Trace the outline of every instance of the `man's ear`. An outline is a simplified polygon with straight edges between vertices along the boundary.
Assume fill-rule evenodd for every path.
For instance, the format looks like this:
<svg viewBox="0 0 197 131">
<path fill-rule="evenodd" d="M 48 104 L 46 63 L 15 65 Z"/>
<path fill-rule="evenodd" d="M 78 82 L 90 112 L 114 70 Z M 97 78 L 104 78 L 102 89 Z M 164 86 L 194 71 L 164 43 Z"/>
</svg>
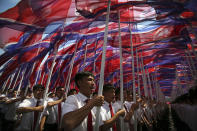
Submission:
<svg viewBox="0 0 197 131">
<path fill-rule="evenodd" d="M 79 87 L 80 87 L 80 86 L 82 82 L 81 80 L 78 80 L 77 83 Z"/>
</svg>

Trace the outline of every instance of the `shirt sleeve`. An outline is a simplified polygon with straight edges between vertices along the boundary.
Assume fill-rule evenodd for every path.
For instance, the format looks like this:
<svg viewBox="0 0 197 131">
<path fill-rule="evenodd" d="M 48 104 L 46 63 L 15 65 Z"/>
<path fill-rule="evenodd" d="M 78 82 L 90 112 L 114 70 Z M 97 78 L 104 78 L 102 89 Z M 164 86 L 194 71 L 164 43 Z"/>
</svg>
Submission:
<svg viewBox="0 0 197 131">
<path fill-rule="evenodd" d="M 112 106 L 114 113 L 114 114 L 118 112 L 120 109 L 121 111 L 121 105 L 117 104 L 119 103 L 114 103 Z"/>
<path fill-rule="evenodd" d="M 43 115 L 48 116 L 49 114 L 49 112 L 47 108 L 43 111 Z"/>
<path fill-rule="evenodd" d="M 77 100 L 76 96 L 72 95 L 68 97 L 65 102 L 62 109 L 62 117 L 67 113 L 78 109 L 77 106 Z"/>
<path fill-rule="evenodd" d="M 23 107 L 31 107 L 32 105 L 32 104 L 29 99 L 26 99 L 22 101 L 23 102 L 19 104 L 18 108 Z"/>
<path fill-rule="evenodd" d="M 50 98 L 48 98 L 47 102 L 51 102 L 56 101 L 54 99 Z"/>
</svg>

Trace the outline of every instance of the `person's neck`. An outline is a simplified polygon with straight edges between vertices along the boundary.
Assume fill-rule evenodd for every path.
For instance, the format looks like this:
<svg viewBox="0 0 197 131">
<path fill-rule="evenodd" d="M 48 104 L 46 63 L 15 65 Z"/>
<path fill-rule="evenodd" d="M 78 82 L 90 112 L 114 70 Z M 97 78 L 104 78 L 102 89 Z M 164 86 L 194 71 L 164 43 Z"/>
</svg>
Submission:
<svg viewBox="0 0 197 131">
<path fill-rule="evenodd" d="M 39 100 L 42 99 L 36 96 L 34 96 L 35 99 Z"/>
<path fill-rule="evenodd" d="M 90 94 L 89 94 L 85 92 L 81 91 L 79 92 L 88 98 L 90 97 Z"/>
<path fill-rule="evenodd" d="M 63 97 L 61 96 L 57 96 L 58 99 L 61 99 Z"/>
<path fill-rule="evenodd" d="M 40 100 L 40 98 L 37 98 L 35 97 L 36 100 Z"/>
<path fill-rule="evenodd" d="M 109 103 L 109 105 L 112 101 L 107 99 L 105 101 Z"/>
</svg>

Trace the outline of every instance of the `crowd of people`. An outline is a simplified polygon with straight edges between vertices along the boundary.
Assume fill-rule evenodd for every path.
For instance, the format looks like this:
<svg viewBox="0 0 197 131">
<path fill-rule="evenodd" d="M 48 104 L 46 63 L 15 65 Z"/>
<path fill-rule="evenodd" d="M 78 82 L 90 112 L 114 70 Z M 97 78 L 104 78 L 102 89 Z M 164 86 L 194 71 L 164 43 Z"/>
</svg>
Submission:
<svg viewBox="0 0 197 131">
<path fill-rule="evenodd" d="M 33 90 L 29 89 L 25 96 L 25 89 L 21 89 L 19 96 L 16 91 L 8 88 L 7 95 L 1 93 L 0 100 L 0 131 L 64 131 L 93 131 L 97 126 L 99 131 L 134 131 L 135 128 L 140 131 L 144 131 L 148 130 L 153 131 L 161 131 L 166 129 L 165 123 L 162 119 L 166 117 L 166 110 L 168 113 L 169 106 L 165 103 L 159 102 L 153 99 L 143 97 L 136 94 L 136 101 L 137 102 L 133 101 L 133 96 L 131 90 L 124 90 L 124 99 L 122 104 L 120 97 L 120 89 L 114 87 L 112 83 L 107 83 L 103 85 L 103 95 L 98 95 L 97 92 L 93 92 L 95 89 L 95 82 L 93 74 L 85 71 L 77 73 L 75 77 L 75 83 L 79 91 L 72 89 L 70 89 L 66 96 L 64 87 L 57 87 L 55 91 L 48 94 L 48 98 L 44 100 L 43 98 L 45 87 L 41 85 L 37 85 L 33 86 Z M 99 114 L 96 113 L 98 109 L 95 107 L 101 107 Z M 96 127 L 96 119 L 99 118 L 98 124 Z M 168 120 L 166 125 L 169 126 Z"/>
</svg>

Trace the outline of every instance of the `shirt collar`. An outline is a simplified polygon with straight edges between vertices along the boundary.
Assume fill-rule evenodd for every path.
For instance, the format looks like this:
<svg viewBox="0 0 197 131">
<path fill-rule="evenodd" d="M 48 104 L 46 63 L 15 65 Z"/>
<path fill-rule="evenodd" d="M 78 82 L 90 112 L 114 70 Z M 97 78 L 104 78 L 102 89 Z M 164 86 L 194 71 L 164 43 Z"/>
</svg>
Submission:
<svg viewBox="0 0 197 131">
<path fill-rule="evenodd" d="M 37 100 L 34 96 L 33 99 L 36 103 L 38 100 L 38 98 Z M 44 101 L 42 100 L 44 99 L 39 99 L 40 102 Z"/>
<path fill-rule="evenodd" d="M 85 101 L 89 98 L 87 97 L 81 93 L 79 91 L 78 95 L 82 101 Z"/>
<path fill-rule="evenodd" d="M 107 106 L 109 106 L 110 102 L 109 104 L 107 101 L 104 101 L 104 104 Z"/>
</svg>

